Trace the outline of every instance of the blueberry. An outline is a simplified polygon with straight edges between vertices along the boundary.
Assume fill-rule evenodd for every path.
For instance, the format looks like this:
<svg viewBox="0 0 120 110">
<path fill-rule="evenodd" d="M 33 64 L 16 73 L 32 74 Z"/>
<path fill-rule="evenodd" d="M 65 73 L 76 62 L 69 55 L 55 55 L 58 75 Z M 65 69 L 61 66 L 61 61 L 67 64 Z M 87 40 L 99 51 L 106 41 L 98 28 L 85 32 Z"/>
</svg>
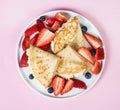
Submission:
<svg viewBox="0 0 120 110">
<path fill-rule="evenodd" d="M 43 22 L 43 20 L 44 22 L 46 17 L 45 16 L 42 16 L 38 19 Z"/>
<path fill-rule="evenodd" d="M 94 49 L 90 49 L 91 54 L 94 56 L 95 56 L 96 52 L 96 50 Z"/>
<path fill-rule="evenodd" d="M 91 73 L 87 72 L 86 74 L 85 72 L 85 77 L 86 79 L 90 79 L 92 75 Z"/>
<path fill-rule="evenodd" d="M 48 88 L 48 93 L 53 93 L 53 88 L 51 87 Z"/>
<path fill-rule="evenodd" d="M 34 79 L 34 78 L 33 74 L 30 74 L 29 77 L 29 79 Z"/>
<path fill-rule="evenodd" d="M 87 27 L 86 26 L 82 26 L 82 28 L 81 26 L 82 32 L 87 32 Z"/>
</svg>

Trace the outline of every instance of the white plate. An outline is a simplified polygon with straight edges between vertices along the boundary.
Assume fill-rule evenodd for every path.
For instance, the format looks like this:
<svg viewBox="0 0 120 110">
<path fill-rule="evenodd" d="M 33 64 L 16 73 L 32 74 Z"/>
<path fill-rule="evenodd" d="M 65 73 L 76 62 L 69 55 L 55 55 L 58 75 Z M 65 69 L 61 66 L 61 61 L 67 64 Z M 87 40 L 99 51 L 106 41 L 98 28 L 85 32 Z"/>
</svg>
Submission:
<svg viewBox="0 0 120 110">
<path fill-rule="evenodd" d="M 87 89 L 86 90 L 73 88 L 71 91 L 63 95 L 59 96 L 54 96 L 53 92 L 52 94 L 51 94 L 47 92 L 47 89 L 45 89 L 37 82 L 35 78 L 33 80 L 29 79 L 29 74 L 30 76 L 31 72 L 29 68 L 29 67 L 20 68 L 19 66 L 19 62 L 21 57 L 23 53 L 22 46 L 22 41 L 24 37 L 23 32 L 21 36 L 20 35 L 20 40 L 18 41 L 17 54 L 17 64 L 19 72 L 23 79 L 29 87 L 30 87 L 34 90 L 39 94 L 43 94 L 45 96 L 55 98 L 67 98 L 80 95 L 91 89 L 91 87 L 93 87 L 97 82 L 101 75 L 102 74 L 105 63 L 105 58 L 101 61 L 102 63 L 102 67 L 100 73 L 97 75 L 93 75 L 92 73 L 92 77 L 90 79 L 86 79 L 84 75 L 83 74 L 79 75 L 79 79 L 85 82 L 87 86 Z M 57 12 L 61 12 L 65 14 L 70 17 L 78 16 L 81 23 L 81 25 L 83 25 L 87 26 L 88 30 L 87 32 L 93 35 L 98 37 L 102 40 L 103 44 L 104 53 L 105 51 L 104 43 L 102 37 L 97 29 L 89 20 L 77 13 L 71 11 L 63 10 L 54 10 L 56 11 L 51 11 L 43 14 L 34 19 L 24 30 L 24 31 L 30 26 L 34 24 L 36 20 L 37 19 L 41 16 L 46 16 L 46 15 L 50 17 L 54 16 Z M 105 56 L 106 58 L 106 55 Z"/>
</svg>

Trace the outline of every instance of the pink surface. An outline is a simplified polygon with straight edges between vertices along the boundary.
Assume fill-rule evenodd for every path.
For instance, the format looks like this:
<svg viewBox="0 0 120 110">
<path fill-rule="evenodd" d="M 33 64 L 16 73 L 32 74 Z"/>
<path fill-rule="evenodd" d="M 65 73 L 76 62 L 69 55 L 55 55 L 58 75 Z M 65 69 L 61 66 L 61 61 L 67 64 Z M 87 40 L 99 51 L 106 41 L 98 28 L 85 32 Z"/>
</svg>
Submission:
<svg viewBox="0 0 120 110">
<path fill-rule="evenodd" d="M 120 43 L 120 25 L 119 27 L 120 21 L 120 1 L 118 0 L 62 0 L 58 1 L 58 0 L 19 0 L 0 0 L 0 15 L 1 13 L 0 20 L 0 48 L 1 52 L 0 57 L 0 110 L 56 110 L 54 109 L 61 110 L 116 110 L 120 110 L 120 75 L 119 71 L 120 65 L 120 50 L 118 47 Z M 107 60 L 103 74 L 98 83 L 89 91 L 85 94 L 81 96 L 67 100 L 59 100 L 47 99 L 46 97 L 40 96 L 27 87 L 23 81 L 20 76 L 16 66 L 16 47 L 18 43 L 19 36 L 25 27 L 29 22 L 42 13 L 50 10 L 57 9 L 62 9 L 68 9 L 77 12 L 86 17 L 94 23 L 97 27 L 101 33 L 106 44 L 107 56 Z"/>
</svg>

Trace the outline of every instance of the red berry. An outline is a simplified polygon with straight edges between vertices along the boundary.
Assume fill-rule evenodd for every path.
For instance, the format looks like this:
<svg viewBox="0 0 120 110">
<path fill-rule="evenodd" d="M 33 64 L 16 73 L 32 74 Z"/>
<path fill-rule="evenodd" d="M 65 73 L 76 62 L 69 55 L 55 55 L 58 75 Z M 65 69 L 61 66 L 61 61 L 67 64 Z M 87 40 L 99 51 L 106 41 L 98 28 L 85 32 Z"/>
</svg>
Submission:
<svg viewBox="0 0 120 110">
<path fill-rule="evenodd" d="M 50 27 L 54 24 L 54 22 L 58 20 L 55 18 L 46 18 L 45 22 L 47 26 L 51 26 Z"/>
<path fill-rule="evenodd" d="M 57 14 L 56 12 L 55 18 L 59 20 L 59 21 L 66 22 L 67 22 L 68 18 L 61 13 L 59 11 Z"/>
<path fill-rule="evenodd" d="M 63 90 L 62 89 L 61 95 L 62 95 L 70 91 L 70 89 L 71 91 L 74 85 L 74 80 L 72 79 L 68 79 L 70 80 L 67 80 Z"/>
<path fill-rule="evenodd" d="M 64 88 L 65 84 L 65 79 L 61 77 L 57 76 L 56 76 L 53 78 L 52 85 L 54 91 L 54 95 L 57 96 L 61 93 Z"/>
<path fill-rule="evenodd" d="M 23 54 L 19 63 L 19 65 L 22 69 L 22 67 L 27 67 L 28 65 L 27 60 L 28 62 L 28 56 L 26 54 L 26 50 Z"/>
<path fill-rule="evenodd" d="M 37 24 L 35 24 L 29 28 L 25 31 L 25 37 L 29 37 L 34 33 L 38 31 L 38 29 Z"/>
<path fill-rule="evenodd" d="M 28 49 L 30 44 L 29 43 L 29 37 L 24 37 L 22 44 L 22 46 L 23 50 L 24 50 Z"/>
<path fill-rule="evenodd" d="M 100 71 L 101 67 L 101 63 L 97 61 L 96 61 L 92 69 L 92 73 L 97 75 Z"/>
<path fill-rule="evenodd" d="M 100 48 L 96 49 L 96 55 L 95 58 L 96 56 L 96 60 L 103 60 L 104 58 L 104 52 L 103 48 Z"/>
<path fill-rule="evenodd" d="M 39 20 L 36 20 L 37 27 L 39 32 L 44 28 L 45 28 L 45 27 L 44 23 Z"/>
<path fill-rule="evenodd" d="M 86 84 L 82 81 L 77 79 L 74 79 L 74 83 L 75 81 L 74 86 L 75 88 L 86 89 L 87 89 L 87 88 Z"/>
</svg>

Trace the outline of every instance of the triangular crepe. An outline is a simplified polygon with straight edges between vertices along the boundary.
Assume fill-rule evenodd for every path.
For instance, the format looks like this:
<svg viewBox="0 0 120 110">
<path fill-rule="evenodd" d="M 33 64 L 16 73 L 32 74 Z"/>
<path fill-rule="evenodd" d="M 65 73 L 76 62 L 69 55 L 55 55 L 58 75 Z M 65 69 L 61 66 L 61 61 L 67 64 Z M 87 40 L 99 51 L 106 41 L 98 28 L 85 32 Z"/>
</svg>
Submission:
<svg viewBox="0 0 120 110">
<path fill-rule="evenodd" d="M 52 79 L 54 76 L 60 60 L 60 58 L 50 53 L 40 49 L 41 48 L 33 47 L 35 46 L 30 46 L 30 47 L 27 51 L 28 59 L 28 63 L 31 70 L 35 77 L 41 85 L 45 86 L 43 87 L 48 87 L 50 84 L 52 80 Z"/>
<path fill-rule="evenodd" d="M 75 74 L 83 72 L 82 73 L 89 71 L 92 67 L 92 64 L 91 64 L 85 59 L 77 53 L 74 49 L 69 46 L 67 46 L 67 47 L 63 49 L 63 50 L 58 53 L 57 52 L 57 56 L 60 56 L 62 60 L 60 62 L 57 70 L 58 74 L 64 77 L 64 76 L 69 75 L 71 77 L 75 76 L 73 75 Z"/>
<path fill-rule="evenodd" d="M 77 49 L 84 46 L 85 45 L 84 40 L 84 39 L 81 29 L 79 20 L 77 16 L 74 17 L 68 20 L 68 22 L 64 24 L 64 26 L 59 30 L 55 33 L 55 38 L 53 42 L 54 46 L 53 47 L 53 52 L 56 53 L 60 51 L 64 48 L 69 44 L 70 45 L 75 49 Z"/>
</svg>

